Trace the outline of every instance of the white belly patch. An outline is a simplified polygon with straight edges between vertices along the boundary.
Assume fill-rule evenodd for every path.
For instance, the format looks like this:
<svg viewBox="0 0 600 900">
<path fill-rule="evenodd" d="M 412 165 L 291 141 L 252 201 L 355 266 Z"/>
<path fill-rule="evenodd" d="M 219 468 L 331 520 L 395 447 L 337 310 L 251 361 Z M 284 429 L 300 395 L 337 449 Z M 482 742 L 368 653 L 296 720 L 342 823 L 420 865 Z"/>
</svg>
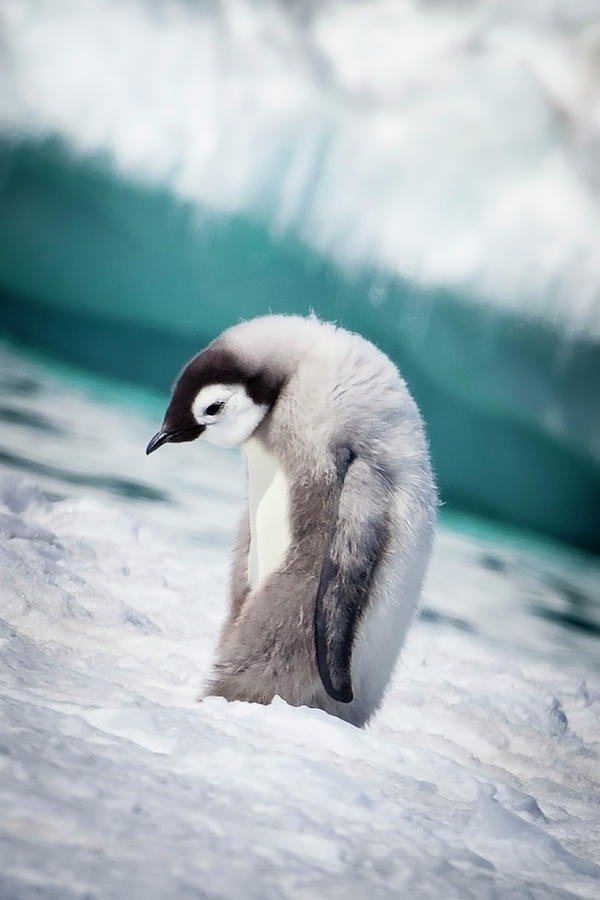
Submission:
<svg viewBox="0 0 600 900">
<path fill-rule="evenodd" d="M 289 511 L 289 490 L 286 476 L 275 457 L 266 450 L 258 440 L 252 439 L 243 444 L 248 463 L 248 493 L 250 524 L 250 547 L 248 565 L 248 577 L 251 588 L 255 588 L 283 563 L 290 544 Z"/>
</svg>

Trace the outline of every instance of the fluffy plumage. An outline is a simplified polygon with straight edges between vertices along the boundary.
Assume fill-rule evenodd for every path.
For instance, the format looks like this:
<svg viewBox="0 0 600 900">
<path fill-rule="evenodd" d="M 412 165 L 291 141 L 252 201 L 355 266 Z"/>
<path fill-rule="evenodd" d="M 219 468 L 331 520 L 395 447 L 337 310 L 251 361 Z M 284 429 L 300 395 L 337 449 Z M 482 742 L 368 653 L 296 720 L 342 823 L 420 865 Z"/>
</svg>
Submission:
<svg viewBox="0 0 600 900">
<path fill-rule="evenodd" d="M 220 638 L 217 659 L 207 693 L 233 699 L 267 703 L 277 694 L 293 705 L 317 706 L 358 725 L 365 724 L 379 705 L 415 609 L 431 547 L 437 498 L 420 414 L 396 368 L 388 358 L 364 338 L 312 318 L 269 316 L 232 326 L 187 365 L 177 383 L 161 430 L 150 443 L 148 453 L 165 442 L 205 437 L 221 445 L 243 444 L 249 460 L 249 506 L 243 514 L 232 570 L 230 610 Z"/>
</svg>

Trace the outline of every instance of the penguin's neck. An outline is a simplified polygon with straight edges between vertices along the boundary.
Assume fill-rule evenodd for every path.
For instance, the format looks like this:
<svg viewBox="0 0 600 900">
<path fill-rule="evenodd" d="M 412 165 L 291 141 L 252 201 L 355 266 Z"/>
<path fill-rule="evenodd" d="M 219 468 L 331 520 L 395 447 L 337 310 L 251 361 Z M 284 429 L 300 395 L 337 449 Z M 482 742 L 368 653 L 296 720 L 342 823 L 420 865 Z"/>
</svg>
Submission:
<svg viewBox="0 0 600 900">
<path fill-rule="evenodd" d="M 248 465 L 248 494 L 250 529 L 250 547 L 248 561 L 248 576 L 251 589 L 255 589 L 274 571 L 284 562 L 290 542 L 289 507 L 289 492 L 287 478 L 276 457 L 270 453 L 259 439 L 253 437 L 243 445 Z"/>
</svg>

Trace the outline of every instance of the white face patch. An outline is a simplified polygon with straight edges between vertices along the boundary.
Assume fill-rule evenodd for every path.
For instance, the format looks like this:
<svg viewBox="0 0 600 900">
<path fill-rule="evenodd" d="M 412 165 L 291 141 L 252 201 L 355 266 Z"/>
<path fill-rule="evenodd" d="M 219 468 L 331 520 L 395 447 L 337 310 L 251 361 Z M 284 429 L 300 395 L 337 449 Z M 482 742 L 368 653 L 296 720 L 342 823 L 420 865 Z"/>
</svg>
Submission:
<svg viewBox="0 0 600 900">
<path fill-rule="evenodd" d="M 249 439 L 264 416 L 268 408 L 266 404 L 255 404 L 249 396 L 242 384 L 212 384 L 200 389 L 192 405 L 192 412 L 198 424 L 206 426 L 202 436 L 212 444 L 223 447 L 234 447 L 242 444 Z"/>
</svg>

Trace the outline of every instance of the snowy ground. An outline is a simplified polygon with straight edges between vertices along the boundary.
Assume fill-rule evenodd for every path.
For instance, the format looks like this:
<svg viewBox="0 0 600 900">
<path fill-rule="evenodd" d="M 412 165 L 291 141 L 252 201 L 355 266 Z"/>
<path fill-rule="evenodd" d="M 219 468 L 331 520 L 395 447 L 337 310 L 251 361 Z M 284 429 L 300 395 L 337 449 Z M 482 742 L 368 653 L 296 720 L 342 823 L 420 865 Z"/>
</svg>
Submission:
<svg viewBox="0 0 600 900">
<path fill-rule="evenodd" d="M 3 897 L 389 897 L 598 896 L 600 869 L 593 861 L 600 847 L 600 683 L 532 662 L 526 664 L 491 651 L 470 637 L 421 623 L 415 627 L 385 705 L 370 730 L 360 731 L 319 711 L 290 708 L 280 700 L 268 708 L 213 699 L 197 705 L 195 698 L 208 665 L 223 608 L 225 571 L 188 545 L 167 543 L 118 507 L 85 499 L 49 502 L 29 483 L 9 478 L 2 483 L 1 581 L 3 616 L 1 652 L 3 685 L 0 778 Z"/>
<path fill-rule="evenodd" d="M 4 456 L 0 492 L 0 892 L 2 900 L 45 898 L 376 898 L 596 897 L 600 895 L 600 676 L 592 651 L 598 639 L 566 630 L 549 616 L 535 618 L 526 606 L 560 612 L 560 591 L 592 604 L 599 568 L 582 563 L 565 570 L 564 559 L 441 529 L 424 600 L 425 617 L 415 623 L 385 703 L 371 726 L 362 732 L 319 711 L 208 700 L 196 703 L 224 613 L 227 570 L 226 540 L 240 496 L 236 458 L 224 456 L 217 472 L 197 465 L 195 497 L 183 483 L 187 462 L 213 460 L 188 445 L 145 460 L 142 447 L 154 428 L 149 420 L 73 391 L 46 374 L 38 381 L 11 355 L 1 373 Z M 161 485 L 172 501 L 153 495 Z"/>
</svg>

